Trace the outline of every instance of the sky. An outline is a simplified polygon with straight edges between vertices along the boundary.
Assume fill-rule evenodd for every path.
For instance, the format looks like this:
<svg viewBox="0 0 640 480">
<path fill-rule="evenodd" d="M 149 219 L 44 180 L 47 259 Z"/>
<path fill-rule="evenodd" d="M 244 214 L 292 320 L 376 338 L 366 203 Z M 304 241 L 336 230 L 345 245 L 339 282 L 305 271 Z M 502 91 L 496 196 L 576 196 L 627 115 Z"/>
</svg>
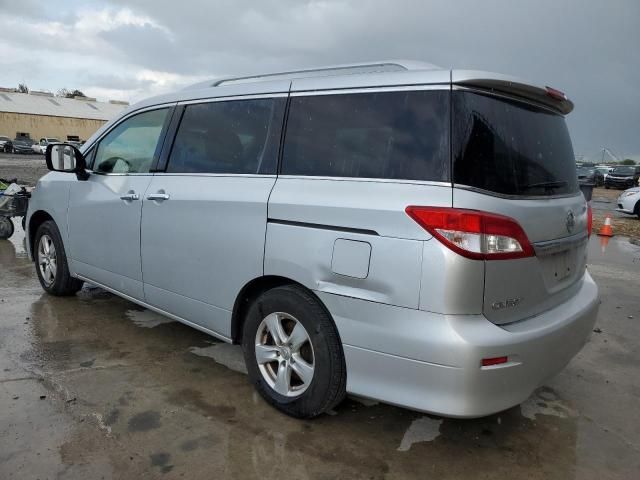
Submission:
<svg viewBox="0 0 640 480">
<path fill-rule="evenodd" d="M 314 66 L 394 59 L 409 59 L 426 61 L 446 68 L 477 69 L 508 74 L 565 91 L 577 106 L 567 119 L 576 154 L 598 161 L 604 146 L 619 157 L 640 160 L 640 1 L 636 0 L 458 0 L 454 1 L 416 0 L 177 0 L 0 0 L 0 87 L 14 87 L 21 82 L 36 90 L 78 89 L 100 100 L 118 99 L 132 102 L 215 77 L 278 71 Z"/>
</svg>

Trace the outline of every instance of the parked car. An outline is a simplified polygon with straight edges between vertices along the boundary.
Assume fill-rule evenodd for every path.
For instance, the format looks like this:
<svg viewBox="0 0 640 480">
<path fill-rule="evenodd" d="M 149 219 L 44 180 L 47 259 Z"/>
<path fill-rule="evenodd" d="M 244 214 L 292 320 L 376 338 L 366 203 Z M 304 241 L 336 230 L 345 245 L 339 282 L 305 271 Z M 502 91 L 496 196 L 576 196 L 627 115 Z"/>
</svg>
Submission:
<svg viewBox="0 0 640 480">
<path fill-rule="evenodd" d="M 640 166 L 628 166 L 624 165 L 615 167 L 607 176 L 605 183 L 605 188 L 620 188 L 624 189 L 636 186 L 638 185 L 638 180 L 640 177 Z"/>
<path fill-rule="evenodd" d="M 578 180 L 579 182 L 591 184 L 596 186 L 600 186 L 604 184 L 604 175 L 595 168 L 591 167 L 578 167 L 577 170 Z"/>
<path fill-rule="evenodd" d="M 640 187 L 633 187 L 623 192 L 619 197 L 617 201 L 617 211 L 627 214 L 632 215 L 637 215 L 640 219 Z"/>
<path fill-rule="evenodd" d="M 9 137 L 4 136 L 0 136 L 0 151 L 8 153 L 11 153 L 13 150 L 13 143 Z"/>
<path fill-rule="evenodd" d="M 13 140 L 13 153 L 28 154 L 33 153 L 33 146 L 35 142 L 29 137 L 18 137 Z"/>
<path fill-rule="evenodd" d="M 46 151 L 47 146 L 52 143 L 60 143 L 60 140 L 59 140 L 55 138 L 45 137 L 46 138 L 41 138 L 38 143 L 34 143 L 32 147 L 32 148 L 35 153 L 44 154 Z"/>
<path fill-rule="evenodd" d="M 598 289 L 585 267 L 592 213 L 579 189 L 565 116 L 574 106 L 561 92 L 497 74 L 462 71 L 415 69 L 394 62 L 337 69 L 318 69 L 251 78 L 220 80 L 138 103 L 101 128 L 80 151 L 70 145 L 53 145 L 46 158 L 50 173 L 40 179 L 30 202 L 27 224 L 27 247 L 43 289 L 53 295 L 74 295 L 85 281 L 228 342 L 242 344 L 250 380 L 269 404 L 295 417 L 313 417 L 332 408 L 348 393 L 455 418 L 484 416 L 517 405 L 568 363 L 590 337 L 598 308 Z"/>
<path fill-rule="evenodd" d="M 602 174 L 603 183 L 598 186 L 602 186 L 607 177 L 609 173 L 613 168 L 605 165 L 606 166 L 595 166 L 596 170 Z"/>
</svg>

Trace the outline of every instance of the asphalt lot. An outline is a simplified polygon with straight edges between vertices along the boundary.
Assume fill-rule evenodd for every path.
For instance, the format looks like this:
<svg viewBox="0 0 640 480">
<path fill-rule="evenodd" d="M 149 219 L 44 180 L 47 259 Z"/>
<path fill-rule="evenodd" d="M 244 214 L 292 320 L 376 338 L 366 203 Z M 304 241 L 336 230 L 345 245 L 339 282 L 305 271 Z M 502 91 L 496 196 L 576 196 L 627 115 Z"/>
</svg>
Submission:
<svg viewBox="0 0 640 480">
<path fill-rule="evenodd" d="M 0 151 L 0 178 L 11 179 L 17 178 L 19 182 L 25 184 L 33 186 L 41 176 L 48 172 L 45 162 L 44 155 L 34 154 L 8 154 Z"/>
<path fill-rule="evenodd" d="M 54 298 L 43 293 L 24 251 L 24 234 L 16 221 L 17 232 L 11 240 L 0 244 L 0 479 L 50 478 L 79 479 L 179 478 L 354 479 L 429 478 L 632 479 L 640 472 L 639 364 L 640 300 L 638 296 L 640 248 L 617 236 L 603 250 L 597 238 L 592 239 L 589 268 L 601 288 L 602 302 L 596 330 L 588 344 L 563 372 L 543 385 L 525 404 L 483 419 L 467 420 L 444 419 L 385 405 L 348 399 L 332 413 L 310 422 L 291 419 L 270 408 L 255 394 L 244 373 L 240 348 L 223 344 L 197 331 L 157 315 L 99 289 L 85 287 L 75 298 Z"/>
</svg>

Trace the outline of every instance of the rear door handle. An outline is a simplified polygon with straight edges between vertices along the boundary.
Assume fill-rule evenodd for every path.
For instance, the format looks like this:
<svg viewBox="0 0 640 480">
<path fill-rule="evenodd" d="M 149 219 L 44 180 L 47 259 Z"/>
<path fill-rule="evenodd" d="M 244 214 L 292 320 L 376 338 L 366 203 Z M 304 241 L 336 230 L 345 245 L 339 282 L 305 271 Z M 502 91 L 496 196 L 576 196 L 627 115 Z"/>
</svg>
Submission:
<svg viewBox="0 0 640 480">
<path fill-rule="evenodd" d="M 160 201 L 168 200 L 170 197 L 170 195 L 165 193 L 157 193 L 153 194 L 149 194 L 146 198 L 149 200 L 153 200 Z"/>
<path fill-rule="evenodd" d="M 133 192 L 125 195 L 120 196 L 120 199 L 127 201 L 139 200 L 139 195 Z"/>
</svg>

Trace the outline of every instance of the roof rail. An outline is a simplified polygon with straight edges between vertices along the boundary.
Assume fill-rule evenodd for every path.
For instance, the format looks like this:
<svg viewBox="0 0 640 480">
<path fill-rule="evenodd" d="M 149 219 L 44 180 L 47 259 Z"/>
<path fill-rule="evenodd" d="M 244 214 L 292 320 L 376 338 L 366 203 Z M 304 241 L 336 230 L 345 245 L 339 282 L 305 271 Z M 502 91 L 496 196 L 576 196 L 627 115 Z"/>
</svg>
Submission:
<svg viewBox="0 0 640 480">
<path fill-rule="evenodd" d="M 297 78 L 320 76 L 372 73 L 414 70 L 426 70 L 441 69 L 438 66 L 425 62 L 405 60 L 391 60 L 384 61 L 336 65 L 295 70 L 262 74 L 233 77 L 228 77 L 215 79 L 203 82 L 187 87 L 189 89 L 215 87 L 226 84 L 241 83 L 254 81 Z"/>
</svg>

